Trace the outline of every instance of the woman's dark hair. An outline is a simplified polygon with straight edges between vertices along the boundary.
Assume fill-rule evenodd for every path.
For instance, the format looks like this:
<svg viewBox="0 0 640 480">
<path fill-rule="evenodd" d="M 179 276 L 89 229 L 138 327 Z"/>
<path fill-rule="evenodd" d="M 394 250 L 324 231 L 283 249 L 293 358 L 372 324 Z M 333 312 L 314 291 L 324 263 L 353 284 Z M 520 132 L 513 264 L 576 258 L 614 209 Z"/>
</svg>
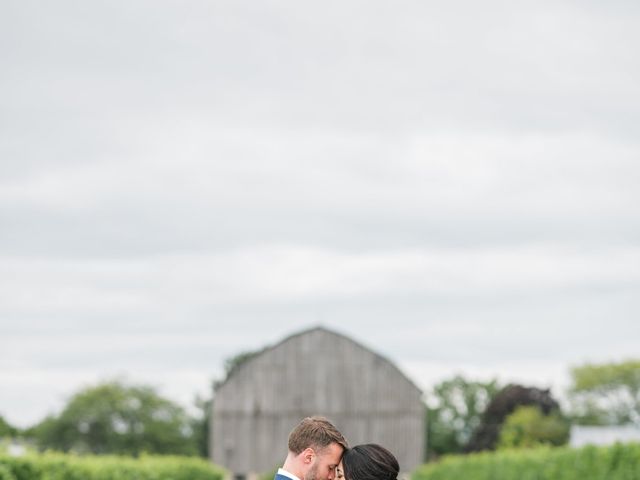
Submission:
<svg viewBox="0 0 640 480">
<path fill-rule="evenodd" d="M 396 480 L 399 472 L 399 465 L 397 460 L 394 455 L 382 446 L 375 444 L 364 444 L 355 446 L 344 453 L 342 459 L 344 470 L 344 476 L 346 480 Z"/>
</svg>

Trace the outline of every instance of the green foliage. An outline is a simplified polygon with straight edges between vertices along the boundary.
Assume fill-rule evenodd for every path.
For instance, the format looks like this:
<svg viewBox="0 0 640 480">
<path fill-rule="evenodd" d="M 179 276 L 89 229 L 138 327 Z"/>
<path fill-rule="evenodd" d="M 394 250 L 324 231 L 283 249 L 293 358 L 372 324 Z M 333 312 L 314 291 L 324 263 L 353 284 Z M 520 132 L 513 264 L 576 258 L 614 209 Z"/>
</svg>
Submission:
<svg viewBox="0 0 640 480">
<path fill-rule="evenodd" d="M 412 480 L 587 480 L 640 480 L 640 444 L 617 444 L 609 447 L 598 447 L 590 446 L 580 449 L 541 447 L 533 449 L 511 450 L 503 450 L 496 452 L 485 452 L 463 456 L 449 456 L 438 462 L 421 466 L 413 473 Z"/>
<path fill-rule="evenodd" d="M 589 364 L 571 368 L 572 385 L 569 392 L 572 408 L 572 415 L 576 423 L 588 425 L 621 425 L 631 423 L 640 424 L 640 360 L 631 360 L 623 362 L 593 365 Z"/>
<path fill-rule="evenodd" d="M 144 455 L 137 459 L 128 457 L 106 456 L 79 456 L 56 453 L 48 453 L 37 455 L 29 455 L 18 457 L 0 456 L 0 480 L 224 480 L 224 470 L 201 459 L 185 457 L 158 457 Z"/>
<path fill-rule="evenodd" d="M 4 437 L 14 437 L 18 435 L 18 429 L 9 424 L 0 414 L 0 439 Z M 0 475 L 0 479 L 2 479 L 1 473 Z"/>
<path fill-rule="evenodd" d="M 427 408 L 427 458 L 431 459 L 444 454 L 461 452 L 473 433 L 480 423 L 483 412 L 492 399 L 500 389 L 496 381 L 484 382 L 467 381 L 463 376 L 455 376 L 436 385 L 429 396 L 428 403 L 434 405 Z"/>
<path fill-rule="evenodd" d="M 541 413 L 545 415 L 556 414 L 561 416 L 559 403 L 551 395 L 550 390 L 511 384 L 506 387 L 494 396 L 482 416 L 480 425 L 465 448 L 465 452 L 489 450 L 497 449 L 500 433 L 503 425 L 508 416 L 522 406 L 534 406 L 540 409 Z"/>
<path fill-rule="evenodd" d="M 40 448 L 82 453 L 138 455 L 142 453 L 193 455 L 197 454 L 197 449 L 192 433 L 191 421 L 181 407 L 157 394 L 152 388 L 144 386 L 127 386 L 117 382 L 108 382 L 81 391 L 74 395 L 58 417 L 49 417 L 26 433 Z"/>
<path fill-rule="evenodd" d="M 205 458 L 209 456 L 210 446 L 210 430 L 212 403 L 212 398 L 205 399 L 198 396 L 195 400 L 195 405 L 199 412 L 199 414 L 191 420 L 191 425 L 193 434 L 193 440 L 196 446 L 198 455 Z"/>
<path fill-rule="evenodd" d="M 7 466 L 0 463 L 0 480 L 16 480 L 16 478 L 11 471 Z"/>
<path fill-rule="evenodd" d="M 568 442 L 570 434 L 570 425 L 556 410 L 545 416 L 538 406 L 520 406 L 506 418 L 500 431 L 498 443 L 498 448 L 531 447 L 546 444 L 556 446 L 564 445 Z"/>
</svg>

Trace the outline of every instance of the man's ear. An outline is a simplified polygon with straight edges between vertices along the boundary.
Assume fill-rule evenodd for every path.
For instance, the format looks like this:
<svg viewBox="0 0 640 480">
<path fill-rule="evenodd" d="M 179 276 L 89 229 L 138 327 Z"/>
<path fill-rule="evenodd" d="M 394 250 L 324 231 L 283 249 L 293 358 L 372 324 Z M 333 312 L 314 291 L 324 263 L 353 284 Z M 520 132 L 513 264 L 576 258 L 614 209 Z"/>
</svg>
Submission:
<svg viewBox="0 0 640 480">
<path fill-rule="evenodd" d="M 307 447 L 302 453 L 303 464 L 309 464 L 313 463 L 314 458 L 316 454 L 314 450 L 310 447 Z"/>
</svg>

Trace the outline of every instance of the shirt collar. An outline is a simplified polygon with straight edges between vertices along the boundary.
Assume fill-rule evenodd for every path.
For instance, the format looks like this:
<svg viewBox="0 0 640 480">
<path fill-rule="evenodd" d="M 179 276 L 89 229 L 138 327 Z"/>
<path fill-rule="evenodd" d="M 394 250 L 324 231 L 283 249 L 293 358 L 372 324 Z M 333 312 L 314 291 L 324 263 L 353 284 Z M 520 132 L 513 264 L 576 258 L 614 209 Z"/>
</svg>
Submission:
<svg viewBox="0 0 640 480">
<path fill-rule="evenodd" d="M 287 477 L 292 480 L 300 480 L 297 476 L 281 468 L 279 468 L 277 472 L 278 475 L 281 475 Z"/>
</svg>

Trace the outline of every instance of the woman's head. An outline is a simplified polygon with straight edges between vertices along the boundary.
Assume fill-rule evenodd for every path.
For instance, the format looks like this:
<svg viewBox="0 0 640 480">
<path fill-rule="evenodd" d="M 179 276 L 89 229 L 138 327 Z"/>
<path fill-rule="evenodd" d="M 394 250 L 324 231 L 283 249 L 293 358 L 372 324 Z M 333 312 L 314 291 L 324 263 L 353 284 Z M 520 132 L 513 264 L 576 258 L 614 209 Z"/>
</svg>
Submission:
<svg viewBox="0 0 640 480">
<path fill-rule="evenodd" d="M 399 472 L 399 465 L 397 459 L 388 450 L 381 446 L 376 444 L 365 444 L 363 445 L 358 445 L 346 451 L 342 458 L 342 471 L 343 479 L 337 478 L 337 480 L 396 480 Z"/>
</svg>

